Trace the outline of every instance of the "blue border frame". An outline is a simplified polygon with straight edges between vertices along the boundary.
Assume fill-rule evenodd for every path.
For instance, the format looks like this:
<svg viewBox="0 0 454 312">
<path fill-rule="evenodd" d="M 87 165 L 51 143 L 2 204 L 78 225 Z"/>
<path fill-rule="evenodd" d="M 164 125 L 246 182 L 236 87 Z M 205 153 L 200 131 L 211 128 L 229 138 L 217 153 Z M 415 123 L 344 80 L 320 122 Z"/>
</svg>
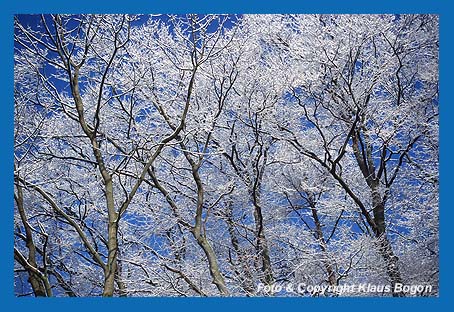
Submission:
<svg viewBox="0 0 454 312">
<path fill-rule="evenodd" d="M 0 219 L 0 300 L 2 307 L 20 310 L 27 309 L 84 309 L 121 310 L 135 308 L 175 310 L 180 309 L 190 310 L 203 309 L 267 309 L 274 310 L 339 309 L 374 311 L 386 309 L 406 309 L 437 310 L 452 303 L 451 284 L 453 269 L 451 263 L 449 229 L 449 222 L 453 216 L 453 211 L 450 206 L 449 192 L 454 182 L 450 182 L 453 172 L 450 162 L 451 151 L 450 134 L 454 128 L 450 119 L 454 112 L 450 91 L 454 79 L 450 74 L 453 69 L 452 43 L 449 34 L 453 28 L 454 10 L 451 10 L 450 0 L 383 0 L 379 1 L 361 0 L 279 0 L 275 1 L 265 0 L 165 0 L 90 0 L 65 1 L 51 0 L 24 0 L 20 1 L 4 0 L 0 7 L 0 48 L 2 109 L 0 116 L 1 131 L 0 136 L 0 201 L 3 213 Z M 441 143 L 440 150 L 440 246 L 441 252 L 440 298 L 405 298 L 401 299 L 389 298 L 337 298 L 333 299 L 289 298 L 185 298 L 130 298 L 126 299 L 114 298 L 110 299 L 94 298 L 75 299 L 67 298 L 43 299 L 15 298 L 13 292 L 13 198 L 13 57 L 13 15 L 20 13 L 56 13 L 68 13 L 431 13 L 440 15 L 440 139 Z"/>
</svg>

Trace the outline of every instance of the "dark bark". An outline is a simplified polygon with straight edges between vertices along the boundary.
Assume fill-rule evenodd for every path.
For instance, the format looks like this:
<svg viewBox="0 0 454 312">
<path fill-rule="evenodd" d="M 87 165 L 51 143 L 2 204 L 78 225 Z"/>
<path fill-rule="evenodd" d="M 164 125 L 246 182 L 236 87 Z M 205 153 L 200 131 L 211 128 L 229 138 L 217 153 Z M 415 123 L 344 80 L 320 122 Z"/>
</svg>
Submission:
<svg viewBox="0 0 454 312">
<path fill-rule="evenodd" d="M 369 143 L 366 135 L 364 141 L 359 130 L 354 133 L 352 138 L 354 154 L 366 182 L 369 187 L 372 200 L 373 214 L 373 224 L 369 223 L 377 239 L 378 250 L 385 262 L 387 273 L 391 281 L 392 287 L 393 287 L 398 283 L 402 283 L 398 261 L 398 257 L 395 255 L 390 242 L 387 237 L 385 219 L 385 207 L 386 193 L 382 195 L 380 192 L 380 181 L 376 174 L 376 168 L 375 168 L 372 156 L 372 147 Z M 402 294 L 393 292 L 393 296 L 401 296 Z M 381 158 L 382 165 L 386 161 Z M 382 158 L 383 158 L 385 154 L 381 152 Z"/>
<path fill-rule="evenodd" d="M 226 217 L 226 222 L 227 224 L 231 242 L 234 251 L 235 251 L 237 259 L 237 263 L 234 262 L 231 256 L 229 258 L 234 272 L 237 276 L 240 282 L 241 287 L 245 291 L 248 296 L 253 296 L 256 292 L 256 287 L 255 287 L 253 275 L 249 266 L 247 257 L 244 251 L 241 249 L 239 240 L 236 234 L 236 231 L 232 213 L 232 208 L 233 207 L 229 206 Z"/>
<path fill-rule="evenodd" d="M 13 194 L 25 232 L 25 241 L 28 252 L 28 257 L 26 260 L 19 252 L 15 250 L 15 258 L 25 269 L 29 274 L 28 280 L 36 297 L 45 297 L 53 295 L 51 294 L 50 287 L 46 287 L 49 283 L 47 275 L 41 273 L 36 259 L 37 249 L 33 240 L 32 229 L 30 225 L 25 211 L 22 187 L 18 183 L 16 178 L 16 186 L 17 194 Z"/>
<path fill-rule="evenodd" d="M 322 251 L 325 257 L 322 261 L 328 276 L 327 280 L 330 285 L 337 285 L 338 280 L 337 279 L 336 272 L 331 262 L 328 258 L 327 244 L 323 234 L 322 228 L 314 202 L 311 201 L 311 209 L 313 220 L 314 220 L 316 237 L 318 239 L 320 248 Z"/>
<path fill-rule="evenodd" d="M 262 208 L 259 202 L 259 197 L 254 195 L 254 216 L 256 228 L 256 245 L 257 255 L 261 261 L 261 269 L 263 276 L 261 279 L 264 284 L 269 285 L 274 284 L 274 278 L 273 274 L 272 267 L 268 245 L 264 230 Z"/>
<path fill-rule="evenodd" d="M 204 201 L 204 188 L 198 171 L 199 169 L 199 165 L 195 163 L 187 152 L 184 152 L 185 156 L 191 166 L 193 178 L 197 187 L 197 203 L 195 219 L 195 224 L 191 231 L 198 244 L 204 252 L 208 260 L 210 273 L 214 283 L 222 295 L 225 296 L 229 295 L 229 291 L 225 283 L 223 275 L 220 271 L 218 262 L 214 251 L 206 236 L 204 229 L 205 224 L 202 218 Z M 182 147 L 186 150 L 184 146 Z"/>
</svg>

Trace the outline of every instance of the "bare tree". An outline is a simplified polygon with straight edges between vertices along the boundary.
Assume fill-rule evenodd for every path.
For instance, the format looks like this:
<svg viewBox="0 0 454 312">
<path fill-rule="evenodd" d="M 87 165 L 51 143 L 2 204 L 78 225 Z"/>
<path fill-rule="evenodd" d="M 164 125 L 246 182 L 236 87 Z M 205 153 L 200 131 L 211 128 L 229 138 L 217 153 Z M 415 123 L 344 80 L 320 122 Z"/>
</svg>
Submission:
<svg viewBox="0 0 454 312">
<path fill-rule="evenodd" d="M 392 285 L 414 283 L 438 284 L 438 18 L 431 15 L 16 15 L 14 23 L 15 64 L 14 81 L 15 119 L 14 145 L 15 263 L 15 293 L 19 296 L 183 296 L 340 295 L 336 293 L 285 292 L 274 293 L 259 291 L 260 285 L 296 284 L 335 286 L 364 282 Z M 424 259 L 425 273 L 413 262 L 416 258 Z M 395 292 L 391 295 L 416 295 Z"/>
</svg>

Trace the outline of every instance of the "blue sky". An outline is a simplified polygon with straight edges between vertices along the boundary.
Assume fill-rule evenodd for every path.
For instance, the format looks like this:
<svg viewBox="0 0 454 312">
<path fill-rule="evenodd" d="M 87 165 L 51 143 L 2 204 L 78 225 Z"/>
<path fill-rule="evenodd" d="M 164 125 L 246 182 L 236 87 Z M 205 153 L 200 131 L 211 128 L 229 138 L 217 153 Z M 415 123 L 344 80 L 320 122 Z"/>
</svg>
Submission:
<svg viewBox="0 0 454 312">
<path fill-rule="evenodd" d="M 2 151 L 0 161 L 2 167 L 0 171 L 1 197 L 4 215 L 0 222 L 1 236 L 2 264 L 0 271 L 0 295 L 2 299 L 2 305 L 11 305 L 11 310 L 34 309 L 86 309 L 102 309 L 127 310 L 132 309 L 175 310 L 179 309 L 200 310 L 218 309 L 220 304 L 224 309 L 235 309 L 239 307 L 250 310 L 265 308 L 273 311 L 282 310 L 333 309 L 344 308 L 350 311 L 355 310 L 411 309 L 437 310 L 452 301 L 450 280 L 453 272 L 452 266 L 447 264 L 452 260 L 449 254 L 449 233 L 450 221 L 453 216 L 449 194 L 452 188 L 450 176 L 454 173 L 449 160 L 452 146 L 450 135 L 454 130 L 451 118 L 454 114 L 452 99 L 453 95 L 449 93 L 453 79 L 450 74 L 453 68 L 452 51 L 453 45 L 450 33 L 453 27 L 454 13 L 449 0 L 387 0 L 366 2 L 357 0 L 343 1 L 334 0 L 320 1 L 303 1 L 279 0 L 275 1 L 253 0 L 211 1 L 200 0 L 172 1 L 137 0 L 119 1 L 114 0 L 68 1 L 49 0 L 43 1 L 30 0 L 16 1 L 2 1 L 0 24 L 2 37 L 1 44 L 2 79 L 3 109 L 0 119 L 3 128 L 0 134 Z M 441 181 L 440 194 L 441 276 L 441 295 L 439 299 L 429 298 L 377 300 L 363 299 L 338 299 L 310 300 L 274 298 L 264 299 L 181 299 L 145 298 L 128 300 L 92 298 L 74 301 L 69 299 L 35 300 L 16 299 L 13 294 L 13 247 L 13 187 L 12 183 L 13 159 L 13 65 L 12 57 L 13 47 L 13 14 L 24 13 L 54 13 L 66 13 L 263 13 L 431 13 L 440 14 L 440 138 L 441 144 L 440 177 Z M 398 306 L 387 306 L 398 303 Z"/>
</svg>

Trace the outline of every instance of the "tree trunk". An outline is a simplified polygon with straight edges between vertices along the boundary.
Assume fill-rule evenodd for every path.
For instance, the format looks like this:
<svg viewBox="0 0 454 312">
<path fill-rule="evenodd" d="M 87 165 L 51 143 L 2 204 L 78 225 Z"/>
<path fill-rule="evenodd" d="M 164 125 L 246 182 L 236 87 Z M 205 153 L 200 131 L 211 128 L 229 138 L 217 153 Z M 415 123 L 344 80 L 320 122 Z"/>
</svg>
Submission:
<svg viewBox="0 0 454 312">
<path fill-rule="evenodd" d="M 213 282 L 223 296 L 228 296 L 229 292 L 227 288 L 223 277 L 220 271 L 216 256 L 214 251 L 210 244 L 204 235 L 201 234 L 200 228 L 195 227 L 192 231 L 192 233 L 198 244 L 204 252 L 208 260 L 209 264 L 210 275 L 212 276 Z"/>
<path fill-rule="evenodd" d="M 386 234 L 385 217 L 385 204 L 382 198 L 379 193 L 378 186 L 378 181 L 374 181 L 371 185 L 372 198 L 374 219 L 376 227 L 375 234 L 378 240 L 378 247 L 379 251 L 385 262 L 386 266 L 386 270 L 391 282 L 393 289 L 397 283 L 402 283 L 402 280 L 398 264 L 398 257 L 394 253 L 391 245 L 388 239 Z M 402 296 L 402 293 L 397 293 L 393 292 L 393 296 Z"/>
<path fill-rule="evenodd" d="M 184 153 L 186 158 L 190 164 L 192 169 L 192 174 L 197 187 L 197 205 L 195 219 L 195 224 L 191 231 L 198 244 L 203 250 L 208 260 L 209 264 L 209 268 L 210 274 L 213 279 L 213 282 L 217 287 L 221 294 L 221 295 L 226 296 L 230 294 L 227 288 L 225 283 L 224 278 L 220 271 L 218 262 L 214 251 L 212 247 L 206 237 L 205 233 L 202 233 L 202 229 L 205 225 L 202 219 L 203 208 L 204 200 L 204 188 L 198 171 L 200 165 L 196 164 L 189 155 L 188 153 Z M 183 144 L 183 148 L 185 148 Z"/>
<path fill-rule="evenodd" d="M 264 275 L 261 279 L 264 284 L 269 285 L 274 284 L 274 279 L 271 262 L 267 240 L 264 232 L 263 219 L 261 207 L 258 203 L 254 203 L 254 215 L 256 227 L 256 247 L 258 256 L 261 260 L 262 265 L 261 269 Z"/>
<path fill-rule="evenodd" d="M 241 286 L 248 296 L 254 295 L 256 293 L 256 289 L 252 273 L 248 263 L 248 260 L 243 251 L 241 250 L 238 238 L 235 233 L 235 229 L 233 219 L 232 208 L 229 204 L 228 212 L 226 216 L 226 221 L 228 228 L 229 233 L 232 246 L 235 251 L 239 263 L 241 267 L 241 270 L 235 269 L 233 270 L 238 277 L 240 281 Z M 237 265 L 231 261 L 232 266 L 234 267 Z"/>
<path fill-rule="evenodd" d="M 113 296 L 114 291 L 117 268 L 118 239 L 117 237 L 118 221 L 118 214 L 115 210 L 113 199 L 113 187 L 111 178 L 106 181 L 105 186 L 107 203 L 108 215 L 108 258 L 104 273 L 105 275 L 103 294 L 104 297 Z"/>
<path fill-rule="evenodd" d="M 116 232 L 117 234 L 117 221 L 112 221 L 114 222 L 109 221 L 108 230 L 108 259 L 106 267 L 104 273 L 104 282 L 103 297 L 112 297 L 115 289 L 115 277 L 117 269 L 117 252 L 118 248 L 117 239 Z"/>
<path fill-rule="evenodd" d="M 22 187 L 16 184 L 17 194 L 14 196 L 21 220 L 25 230 L 26 246 L 28 250 L 28 259 L 24 259 L 18 255 L 14 254 L 16 259 L 27 271 L 29 276 L 28 279 L 29 282 L 32 287 L 33 292 L 36 297 L 45 297 L 50 295 L 46 289 L 46 285 L 44 285 L 49 283 L 47 277 L 42 274 L 38 275 L 39 270 L 38 265 L 36 259 L 36 247 L 33 240 L 32 231 L 31 227 L 28 221 L 28 218 L 26 214 L 24 205 Z M 47 283 L 43 280 L 44 277 L 47 281 Z"/>
<path fill-rule="evenodd" d="M 318 239 L 320 248 L 325 256 L 328 257 L 328 254 L 327 245 L 323 235 L 322 226 L 319 219 L 315 204 L 315 202 L 311 201 L 311 211 L 314 222 L 316 229 L 315 227 L 316 238 Z M 337 285 L 337 282 L 336 273 L 330 261 L 326 258 L 322 259 L 323 265 L 324 265 L 328 275 L 328 281 L 329 285 Z"/>
<path fill-rule="evenodd" d="M 369 139 L 366 134 L 363 141 L 359 131 L 355 131 L 352 137 L 354 154 L 358 164 L 371 193 L 373 212 L 373 220 L 368 222 L 372 229 L 378 241 L 378 250 L 385 262 L 387 273 L 391 281 L 392 286 L 394 289 L 395 284 L 402 282 L 398 265 L 398 258 L 394 254 L 392 247 L 386 235 L 385 214 L 385 199 L 380 193 L 380 180 L 377 176 L 372 155 L 372 147 L 369 142 Z M 402 296 L 402 294 L 393 292 L 393 296 Z"/>
</svg>

